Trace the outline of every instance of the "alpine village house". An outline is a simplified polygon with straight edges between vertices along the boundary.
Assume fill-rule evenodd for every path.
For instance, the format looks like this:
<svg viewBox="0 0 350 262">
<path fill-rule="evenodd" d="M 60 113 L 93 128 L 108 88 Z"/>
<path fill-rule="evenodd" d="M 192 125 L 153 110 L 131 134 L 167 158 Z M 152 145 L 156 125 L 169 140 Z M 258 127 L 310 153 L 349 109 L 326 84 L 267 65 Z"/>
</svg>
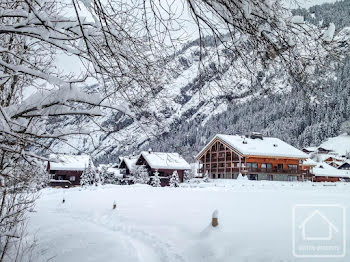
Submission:
<svg viewBox="0 0 350 262">
<path fill-rule="evenodd" d="M 47 166 L 47 170 L 50 175 L 50 186 L 57 186 L 68 187 L 73 186 L 80 185 L 81 176 L 84 170 L 88 167 L 89 163 L 93 166 L 93 164 L 90 155 L 78 155 L 56 154 L 51 154 L 49 157 L 50 161 L 48 161 Z"/>
<path fill-rule="evenodd" d="M 148 173 L 152 178 L 154 172 L 158 172 L 162 187 L 169 184 L 169 180 L 174 171 L 177 171 L 179 178 L 180 182 L 183 182 L 184 174 L 185 170 L 190 170 L 191 167 L 184 158 L 177 153 L 153 152 L 151 150 L 147 151 L 142 151 L 139 157 L 136 162 L 136 166 L 143 166 L 147 169 Z"/>
<path fill-rule="evenodd" d="M 226 179 L 236 178 L 241 174 L 251 180 L 267 180 L 292 181 L 310 179 L 309 166 L 302 166 L 303 161 L 307 159 L 308 155 L 294 147 L 277 138 L 265 137 L 259 133 L 251 133 L 253 134 L 243 136 L 241 135 L 227 135 L 217 134 L 199 153 L 196 158 L 200 163 L 200 172 L 203 176 L 207 171 L 210 178 L 228 178 Z"/>
</svg>

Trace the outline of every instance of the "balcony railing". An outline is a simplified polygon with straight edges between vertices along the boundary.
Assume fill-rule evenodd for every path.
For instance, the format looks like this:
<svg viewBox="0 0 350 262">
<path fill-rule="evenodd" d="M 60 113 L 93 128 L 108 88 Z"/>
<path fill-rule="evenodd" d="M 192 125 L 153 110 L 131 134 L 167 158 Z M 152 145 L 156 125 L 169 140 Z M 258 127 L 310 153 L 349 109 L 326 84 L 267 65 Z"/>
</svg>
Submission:
<svg viewBox="0 0 350 262">
<path fill-rule="evenodd" d="M 232 168 L 232 172 L 251 173 L 255 173 L 253 172 L 260 173 L 268 173 L 266 174 L 272 173 L 289 174 L 308 175 L 309 175 L 309 171 L 305 170 L 286 169 L 270 168 L 260 168 L 240 167 L 242 168 L 234 167 L 222 167 L 218 166 L 220 167 L 212 167 L 211 170 L 212 173 L 219 172 L 230 172 Z M 207 166 L 204 170 L 210 170 Z"/>
</svg>

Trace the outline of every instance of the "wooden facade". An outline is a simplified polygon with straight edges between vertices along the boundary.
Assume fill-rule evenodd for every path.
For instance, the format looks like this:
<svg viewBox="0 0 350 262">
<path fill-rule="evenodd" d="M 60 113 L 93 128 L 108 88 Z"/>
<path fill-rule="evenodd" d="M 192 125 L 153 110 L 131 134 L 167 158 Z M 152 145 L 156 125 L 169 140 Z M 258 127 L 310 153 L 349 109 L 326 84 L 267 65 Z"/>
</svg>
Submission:
<svg viewBox="0 0 350 262">
<path fill-rule="evenodd" d="M 203 174 L 208 172 L 210 178 L 223 178 L 230 179 L 237 178 L 238 174 L 246 175 L 251 180 L 301 180 L 309 176 L 309 170 L 307 169 L 302 170 L 300 165 L 302 160 L 303 159 L 295 158 L 268 156 L 260 156 L 244 155 L 228 144 L 224 141 L 218 138 L 216 138 L 203 150 L 201 154 L 197 156 L 197 160 L 201 162 L 202 166 L 199 172 Z"/>
<path fill-rule="evenodd" d="M 50 161 L 47 166 L 47 169 L 51 177 L 51 180 L 50 185 L 55 186 L 71 186 L 80 185 L 80 179 L 83 172 L 82 170 L 51 170 L 50 167 Z M 57 179 L 57 182 L 52 181 Z M 67 181 L 64 184 L 63 181 Z"/>
<path fill-rule="evenodd" d="M 124 160 L 122 160 L 119 166 L 119 170 L 120 169 L 124 171 L 123 174 L 126 175 L 130 175 L 131 173 L 131 171 L 126 164 Z"/>
</svg>

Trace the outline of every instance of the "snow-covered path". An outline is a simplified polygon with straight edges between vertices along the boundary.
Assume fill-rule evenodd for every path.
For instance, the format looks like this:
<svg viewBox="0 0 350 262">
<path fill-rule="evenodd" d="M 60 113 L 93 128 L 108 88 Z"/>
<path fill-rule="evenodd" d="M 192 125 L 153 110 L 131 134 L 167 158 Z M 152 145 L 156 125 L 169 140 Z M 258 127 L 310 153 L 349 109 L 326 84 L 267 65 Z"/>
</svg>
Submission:
<svg viewBox="0 0 350 262">
<path fill-rule="evenodd" d="M 83 261 L 116 261 L 120 262 L 139 261 L 172 261 L 176 262 L 211 261 L 300 261 L 292 255 L 292 207 L 296 204 L 341 204 L 348 207 L 350 202 L 350 185 L 324 186 L 320 184 L 314 186 L 310 183 L 246 182 L 235 181 L 228 183 L 219 183 L 215 186 L 206 185 L 198 187 L 178 188 L 154 188 L 147 186 L 107 186 L 85 189 L 76 188 L 70 189 L 44 189 L 37 205 L 37 212 L 32 214 L 29 225 L 30 232 L 37 238 L 37 247 L 35 251 L 35 261 L 60 261 L 64 262 Z M 210 222 L 211 213 L 215 209 L 219 209 L 219 228 L 215 230 L 205 230 Z M 117 210 L 112 210 L 113 200 L 117 202 Z M 348 257 L 336 261 L 348 261 Z M 62 204 L 63 197 L 67 201 Z"/>
</svg>

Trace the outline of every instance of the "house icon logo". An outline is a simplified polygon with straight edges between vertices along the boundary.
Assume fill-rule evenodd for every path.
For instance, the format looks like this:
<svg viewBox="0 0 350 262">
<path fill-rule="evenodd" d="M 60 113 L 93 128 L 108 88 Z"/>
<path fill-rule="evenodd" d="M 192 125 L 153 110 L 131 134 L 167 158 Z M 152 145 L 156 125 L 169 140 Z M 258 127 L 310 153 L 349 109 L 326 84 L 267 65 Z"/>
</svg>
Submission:
<svg viewBox="0 0 350 262">
<path fill-rule="evenodd" d="M 329 220 L 326 216 L 317 209 L 316 208 L 299 226 L 300 231 L 301 229 L 303 241 L 304 240 L 309 241 L 329 241 L 333 239 L 333 233 L 335 233 L 339 232 L 338 228 L 331 222 Z M 328 232 L 326 235 L 322 236 L 312 236 L 307 230 L 308 225 L 312 223 L 312 219 L 320 218 L 327 224 L 328 228 Z"/>
<path fill-rule="evenodd" d="M 292 214 L 292 252 L 295 257 L 310 258 L 326 258 L 344 257 L 346 252 L 346 232 L 345 228 L 346 224 L 345 213 L 345 207 L 337 204 L 329 205 L 313 204 L 309 205 L 303 204 L 293 206 Z"/>
</svg>

